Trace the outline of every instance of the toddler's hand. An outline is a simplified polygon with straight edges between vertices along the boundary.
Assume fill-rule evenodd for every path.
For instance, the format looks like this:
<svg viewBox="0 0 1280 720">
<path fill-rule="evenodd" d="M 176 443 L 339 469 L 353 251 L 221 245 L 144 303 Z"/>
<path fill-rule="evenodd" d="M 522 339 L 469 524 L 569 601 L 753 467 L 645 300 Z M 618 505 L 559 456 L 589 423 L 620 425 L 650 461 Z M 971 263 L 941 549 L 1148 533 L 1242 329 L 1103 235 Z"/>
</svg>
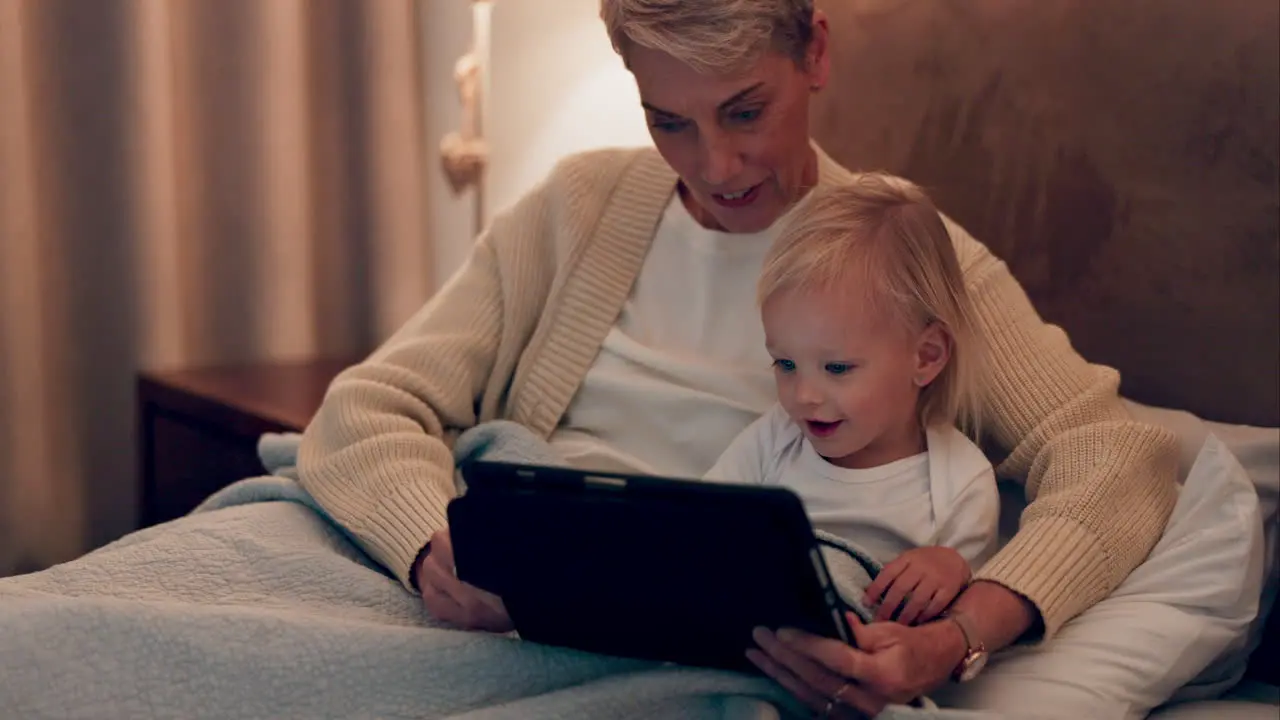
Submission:
<svg viewBox="0 0 1280 720">
<path fill-rule="evenodd" d="M 905 625 L 927 622 L 940 615 L 969 582 L 971 571 L 967 561 L 955 550 L 947 547 L 932 546 L 908 550 L 884 567 L 867 589 L 865 601 L 870 605 L 880 605 L 875 616 L 878 621 L 894 620 Z"/>
</svg>

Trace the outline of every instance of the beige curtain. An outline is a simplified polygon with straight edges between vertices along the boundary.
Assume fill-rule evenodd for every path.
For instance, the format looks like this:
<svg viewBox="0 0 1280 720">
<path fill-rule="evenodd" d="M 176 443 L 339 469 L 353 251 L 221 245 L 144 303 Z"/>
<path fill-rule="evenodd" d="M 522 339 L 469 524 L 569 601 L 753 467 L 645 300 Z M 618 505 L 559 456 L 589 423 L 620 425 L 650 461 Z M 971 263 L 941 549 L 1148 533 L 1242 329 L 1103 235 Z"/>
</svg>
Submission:
<svg viewBox="0 0 1280 720">
<path fill-rule="evenodd" d="M 424 235 L 424 151 L 414 0 L 0 0 L 0 575 L 60 562 L 131 530 L 137 512 L 133 381 L 138 368 L 345 355 L 371 347 L 420 306 L 431 290 L 430 246 Z"/>
</svg>

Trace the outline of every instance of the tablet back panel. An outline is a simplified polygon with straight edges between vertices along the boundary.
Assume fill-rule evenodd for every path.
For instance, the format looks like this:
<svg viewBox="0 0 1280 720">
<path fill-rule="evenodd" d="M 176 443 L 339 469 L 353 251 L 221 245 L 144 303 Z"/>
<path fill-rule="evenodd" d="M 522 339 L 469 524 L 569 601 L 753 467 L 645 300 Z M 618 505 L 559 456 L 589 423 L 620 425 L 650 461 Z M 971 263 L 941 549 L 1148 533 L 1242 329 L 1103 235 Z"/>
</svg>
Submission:
<svg viewBox="0 0 1280 720">
<path fill-rule="evenodd" d="M 751 628 L 790 626 L 837 638 L 848 632 L 800 500 L 786 489 L 606 474 L 495 463 L 475 463 L 463 469 L 468 491 L 448 507 L 459 578 L 501 595 L 520 634 L 526 640 L 614 655 L 735 669 L 751 669 L 743 653 L 752 645 Z"/>
</svg>

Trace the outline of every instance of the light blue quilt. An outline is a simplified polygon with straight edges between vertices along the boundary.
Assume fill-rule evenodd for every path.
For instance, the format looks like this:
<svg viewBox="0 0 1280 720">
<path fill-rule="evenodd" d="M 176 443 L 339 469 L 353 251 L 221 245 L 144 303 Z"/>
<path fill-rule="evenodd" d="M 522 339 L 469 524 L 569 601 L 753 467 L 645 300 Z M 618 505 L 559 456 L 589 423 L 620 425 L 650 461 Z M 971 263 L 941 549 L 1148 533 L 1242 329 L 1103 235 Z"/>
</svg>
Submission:
<svg viewBox="0 0 1280 720">
<path fill-rule="evenodd" d="M 736 719 L 804 716 L 783 691 L 764 678 L 599 656 L 439 626 L 423 609 L 420 601 L 365 555 L 292 479 L 296 436 L 266 436 L 259 451 L 272 476 L 244 480 L 216 494 L 188 517 L 135 533 L 72 562 L 39 573 L 0 580 L 0 718 L 187 718 L 448 718 L 452 720 L 648 718 Z M 498 442 L 505 436 L 481 430 L 459 445 L 493 458 L 520 448 Z M 881 717 L 939 720 L 978 717 L 965 712 L 892 708 Z"/>
</svg>

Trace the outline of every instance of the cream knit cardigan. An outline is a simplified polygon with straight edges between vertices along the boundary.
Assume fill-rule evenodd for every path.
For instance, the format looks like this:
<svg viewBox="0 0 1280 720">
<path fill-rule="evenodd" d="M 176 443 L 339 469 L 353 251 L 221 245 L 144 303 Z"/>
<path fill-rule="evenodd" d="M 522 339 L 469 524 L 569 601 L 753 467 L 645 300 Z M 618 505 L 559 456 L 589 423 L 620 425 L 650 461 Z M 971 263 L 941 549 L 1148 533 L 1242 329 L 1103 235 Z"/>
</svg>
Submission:
<svg viewBox="0 0 1280 720">
<path fill-rule="evenodd" d="M 303 438 L 299 461 L 301 484 L 409 588 L 411 565 L 434 531 L 446 525 L 446 505 L 455 493 L 449 443 L 459 430 L 490 419 L 507 417 L 547 437 L 556 427 L 629 294 L 678 178 L 653 149 L 591 151 L 564 159 L 542 183 L 496 219 L 476 243 L 463 269 L 413 318 L 368 359 L 337 376 Z M 1176 500 L 1177 446 L 1173 434 L 1132 420 L 1118 398 L 1118 372 L 1084 362 L 1059 328 L 1043 323 L 1007 267 L 961 228 L 947 221 L 992 357 L 982 426 L 1008 455 L 999 468 L 1001 475 L 1023 479 L 1030 502 L 1017 535 L 975 576 L 995 581 L 1029 598 L 1041 612 L 1048 634 L 1113 590 L 1156 544 Z M 820 184 L 847 182 L 854 176 L 820 152 Z"/>
</svg>

